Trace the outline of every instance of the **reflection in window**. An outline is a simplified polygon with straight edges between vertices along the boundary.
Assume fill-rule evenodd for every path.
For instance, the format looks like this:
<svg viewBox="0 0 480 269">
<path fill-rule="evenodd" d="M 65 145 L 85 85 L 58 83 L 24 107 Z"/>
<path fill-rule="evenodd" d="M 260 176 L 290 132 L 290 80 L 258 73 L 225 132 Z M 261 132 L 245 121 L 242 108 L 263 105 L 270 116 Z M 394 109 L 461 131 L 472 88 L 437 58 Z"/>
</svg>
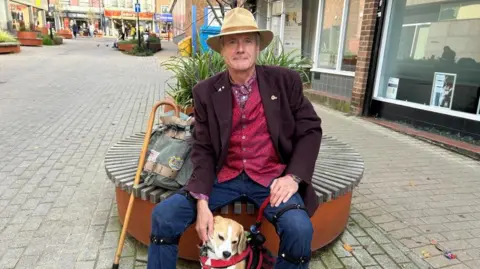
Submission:
<svg viewBox="0 0 480 269">
<path fill-rule="evenodd" d="M 320 42 L 318 62 L 318 67 L 324 68 L 335 69 L 337 62 L 337 58 L 339 46 L 340 32 L 342 20 L 342 14 L 343 10 L 344 2 L 343 0 L 325 0 L 324 3 L 324 12 L 323 12 L 320 37 Z"/>
<path fill-rule="evenodd" d="M 358 51 L 359 49 L 361 29 L 363 13 L 363 9 L 365 0 L 350 0 L 349 7 L 349 12 L 347 22 L 344 48 L 341 69 L 344 71 L 350 71 L 354 72 L 356 67 Z"/>
<path fill-rule="evenodd" d="M 377 97 L 406 101 L 440 109 L 450 110 L 474 114 L 478 114 L 480 93 L 480 33 L 480 0 L 466 1 L 440 5 L 436 3 L 417 5 L 394 2 L 391 13 L 390 24 L 387 30 L 384 51 L 377 89 Z M 418 16 L 418 11 L 421 7 L 422 16 Z"/>
</svg>

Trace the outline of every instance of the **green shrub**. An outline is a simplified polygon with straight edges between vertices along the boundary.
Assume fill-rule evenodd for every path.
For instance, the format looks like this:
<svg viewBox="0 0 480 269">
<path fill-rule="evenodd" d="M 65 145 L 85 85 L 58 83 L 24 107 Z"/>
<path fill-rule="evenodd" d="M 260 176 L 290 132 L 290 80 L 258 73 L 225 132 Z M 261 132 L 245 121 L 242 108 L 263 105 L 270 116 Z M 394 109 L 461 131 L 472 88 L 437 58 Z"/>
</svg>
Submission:
<svg viewBox="0 0 480 269">
<path fill-rule="evenodd" d="M 17 41 L 15 37 L 11 34 L 9 32 L 2 30 L 0 30 L 0 43 L 7 42 L 15 42 Z"/>
<path fill-rule="evenodd" d="M 148 56 L 152 56 L 154 53 L 150 50 L 143 47 L 139 47 L 138 45 L 135 45 L 131 52 L 127 52 L 128 54 L 136 56 L 143 56 L 141 57 Z"/>
<path fill-rule="evenodd" d="M 187 106 L 192 105 L 193 101 L 192 90 L 197 83 L 225 70 L 226 66 L 222 57 L 219 53 L 208 51 L 210 52 L 200 52 L 190 57 L 182 57 L 178 56 L 172 57 L 168 60 L 162 63 L 163 67 L 174 73 L 175 85 L 168 84 L 169 89 L 166 93 L 172 97 L 177 104 L 181 106 Z M 297 71 L 300 75 L 303 83 L 310 83 L 310 77 L 309 70 L 312 66 L 312 62 L 309 58 L 302 57 L 297 50 L 285 53 L 278 38 L 273 40 L 271 44 L 266 49 L 262 51 L 257 60 L 257 64 L 262 65 L 282 66 Z M 279 54 L 276 53 L 277 49 L 282 49 Z"/>
<path fill-rule="evenodd" d="M 54 45 L 54 41 L 50 38 L 51 37 L 47 35 L 43 35 L 42 37 L 42 41 L 43 45 Z"/>
</svg>

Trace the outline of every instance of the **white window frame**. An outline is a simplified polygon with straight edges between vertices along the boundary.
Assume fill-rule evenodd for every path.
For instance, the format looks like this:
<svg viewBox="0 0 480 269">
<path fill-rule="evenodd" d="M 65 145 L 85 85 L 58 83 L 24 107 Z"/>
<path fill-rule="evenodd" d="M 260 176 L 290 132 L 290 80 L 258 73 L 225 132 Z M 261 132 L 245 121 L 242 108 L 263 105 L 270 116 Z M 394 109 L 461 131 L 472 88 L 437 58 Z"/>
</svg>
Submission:
<svg viewBox="0 0 480 269">
<path fill-rule="evenodd" d="M 375 73 L 375 78 L 373 95 L 372 99 L 384 102 L 418 109 L 453 116 L 472 120 L 476 121 L 480 121 L 480 102 L 477 109 L 477 114 L 474 114 L 437 107 L 416 103 L 400 100 L 386 98 L 382 97 L 378 97 L 380 81 L 381 77 L 381 71 L 383 68 L 383 63 L 388 33 L 390 26 L 391 20 L 390 22 L 391 13 L 393 8 L 392 1 L 386 1 L 387 4 L 384 25 L 382 30 L 384 33 L 382 36 L 379 52 L 378 64 Z"/>
<path fill-rule="evenodd" d="M 318 58 L 321 35 L 323 25 L 324 9 L 326 0 L 320 0 L 319 3 L 318 9 L 315 41 L 314 58 L 314 62 L 313 66 L 310 70 L 314 72 L 326 73 L 340 75 L 354 77 L 356 72 L 349 71 L 345 71 L 341 70 L 343 56 L 346 40 L 346 30 L 348 21 L 349 9 L 350 0 L 344 0 L 343 6 L 341 26 L 340 27 L 339 44 L 335 69 L 322 68 L 318 66 L 319 62 Z"/>
</svg>

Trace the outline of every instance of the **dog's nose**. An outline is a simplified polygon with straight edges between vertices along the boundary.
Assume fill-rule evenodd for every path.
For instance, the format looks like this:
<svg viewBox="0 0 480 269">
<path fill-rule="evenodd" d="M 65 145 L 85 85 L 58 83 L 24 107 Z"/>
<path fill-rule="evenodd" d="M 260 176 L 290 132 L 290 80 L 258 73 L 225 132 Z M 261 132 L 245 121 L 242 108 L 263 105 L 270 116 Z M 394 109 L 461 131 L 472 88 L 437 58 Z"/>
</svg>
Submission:
<svg viewBox="0 0 480 269">
<path fill-rule="evenodd" d="M 225 251 L 222 253 L 224 258 L 229 258 L 231 256 L 231 252 L 227 251 Z"/>
</svg>

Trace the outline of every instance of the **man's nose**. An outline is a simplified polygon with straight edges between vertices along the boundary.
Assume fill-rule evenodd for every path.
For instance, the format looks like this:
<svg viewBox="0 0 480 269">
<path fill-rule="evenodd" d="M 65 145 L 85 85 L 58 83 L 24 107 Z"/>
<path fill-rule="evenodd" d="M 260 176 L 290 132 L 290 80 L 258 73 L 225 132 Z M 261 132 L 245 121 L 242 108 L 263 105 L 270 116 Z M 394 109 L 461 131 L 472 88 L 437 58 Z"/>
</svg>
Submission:
<svg viewBox="0 0 480 269">
<path fill-rule="evenodd" d="M 224 258 L 229 258 L 231 256 L 231 252 L 227 251 L 225 251 L 222 253 Z"/>
</svg>

